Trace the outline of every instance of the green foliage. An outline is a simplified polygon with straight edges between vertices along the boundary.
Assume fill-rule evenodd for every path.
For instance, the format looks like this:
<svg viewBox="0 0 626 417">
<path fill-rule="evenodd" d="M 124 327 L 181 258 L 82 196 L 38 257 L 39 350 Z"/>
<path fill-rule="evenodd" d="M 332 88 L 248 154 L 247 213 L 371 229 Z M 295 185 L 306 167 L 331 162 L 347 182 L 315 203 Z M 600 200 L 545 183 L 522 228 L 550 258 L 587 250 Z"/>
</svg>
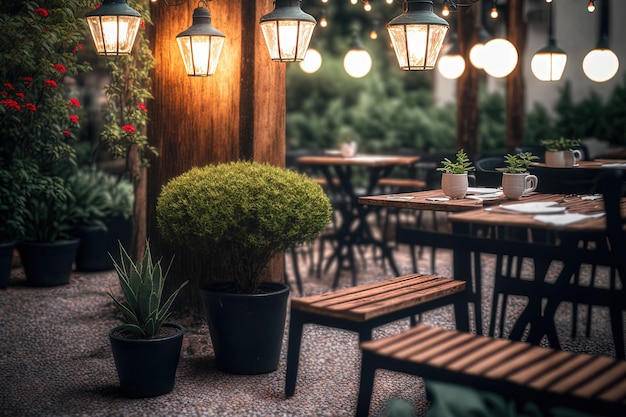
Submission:
<svg viewBox="0 0 626 417">
<path fill-rule="evenodd" d="M 55 187 L 55 192 L 40 191 L 31 195 L 26 204 L 26 209 L 24 214 L 25 232 L 22 238 L 24 241 L 39 242 L 53 242 L 57 240 L 70 239 L 79 222 L 80 214 L 77 208 L 75 197 L 70 190 L 64 187 L 63 180 L 59 178 L 59 183 L 50 183 Z"/>
<path fill-rule="evenodd" d="M 149 120 L 146 104 L 148 100 L 152 99 L 150 71 L 155 67 L 155 61 L 151 51 L 149 41 L 145 33 L 145 24 L 151 24 L 148 1 L 142 0 L 129 0 L 128 5 L 142 14 L 142 23 L 131 55 L 107 58 L 107 68 L 111 78 L 110 84 L 104 88 L 108 99 L 108 107 L 105 117 L 105 125 L 100 136 L 115 158 L 128 158 L 131 148 L 136 147 L 143 166 L 149 166 L 149 159 L 151 155 L 158 155 L 157 149 L 149 144 L 146 134 L 146 127 Z"/>
<path fill-rule="evenodd" d="M 310 180 L 306 175 L 267 164 L 241 161 L 194 168 L 170 180 L 162 189 L 157 202 L 156 215 L 159 230 L 164 238 L 173 243 L 197 252 L 207 259 L 208 267 L 207 276 L 217 280 L 234 281 L 237 291 L 244 293 L 256 293 L 262 271 L 274 256 L 297 244 L 312 241 L 319 235 L 330 221 L 332 209 L 328 198 L 320 186 Z"/>
<path fill-rule="evenodd" d="M 121 215 L 128 219 L 132 213 L 133 191 L 130 181 L 96 169 L 79 169 L 66 180 L 65 185 L 74 196 L 76 202 L 77 224 L 84 226 L 100 225 L 105 228 L 104 220 L 110 217 Z"/>
<path fill-rule="evenodd" d="M 153 264 L 149 243 L 147 241 L 143 256 L 136 264 L 120 243 L 120 261 L 119 265 L 113 257 L 114 266 L 118 275 L 118 280 L 124 296 L 123 300 L 115 297 L 112 293 L 109 293 L 115 304 L 123 315 L 125 324 L 121 326 L 122 330 L 135 335 L 140 338 L 150 338 L 155 336 L 164 322 L 170 315 L 170 307 L 181 289 L 187 285 L 188 281 L 186 281 L 172 293 L 162 306 L 161 301 L 164 285 L 169 269 L 163 272 L 160 260 Z"/>
<path fill-rule="evenodd" d="M 437 168 L 436 170 L 444 173 L 463 174 L 467 172 L 475 170 L 475 168 L 470 160 L 466 152 L 461 148 L 456 154 L 456 159 L 457 160 L 453 161 L 448 158 L 445 158 L 441 161 L 442 167 Z"/>
<path fill-rule="evenodd" d="M 495 168 L 499 171 L 516 174 L 519 173 L 527 173 L 529 168 L 533 162 L 539 161 L 539 157 L 534 155 L 530 152 L 522 152 L 514 155 L 510 154 L 505 155 L 504 159 L 505 161 L 506 167 L 502 168 Z"/>
<path fill-rule="evenodd" d="M 87 2 L 83 0 L 9 1 L 0 2 L 0 123 L 0 238 L 8 237 L 40 240 L 37 236 L 65 236 L 65 225 L 61 225 L 71 216 L 62 210 L 68 199 L 59 172 L 65 167 L 75 163 L 75 154 L 71 144 L 79 127 L 78 111 L 80 104 L 65 86 L 81 73 L 90 69 L 89 65 L 79 61 L 81 43 L 87 34 L 86 21 L 78 18 Z M 35 220 L 39 223 L 47 218 L 52 224 L 44 226 L 47 230 L 36 230 L 29 222 Z"/>
<path fill-rule="evenodd" d="M 558 151 L 565 150 L 577 147 L 581 145 L 581 141 L 578 139 L 572 139 L 561 137 L 558 139 L 545 139 L 540 141 L 540 144 L 545 147 L 547 151 Z"/>
</svg>

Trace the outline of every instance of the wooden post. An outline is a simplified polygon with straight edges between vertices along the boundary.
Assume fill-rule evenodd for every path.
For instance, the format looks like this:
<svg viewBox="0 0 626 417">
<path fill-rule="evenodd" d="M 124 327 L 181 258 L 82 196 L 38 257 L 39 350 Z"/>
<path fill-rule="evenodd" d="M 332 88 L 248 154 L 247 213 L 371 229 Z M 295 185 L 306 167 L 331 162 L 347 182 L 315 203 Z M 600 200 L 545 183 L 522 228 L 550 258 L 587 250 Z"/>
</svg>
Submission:
<svg viewBox="0 0 626 417">
<path fill-rule="evenodd" d="M 192 13 L 198 2 L 192 2 L 178 6 L 168 6 L 162 0 L 151 5 L 152 20 L 151 41 L 157 65 L 153 73 L 153 99 L 150 104 L 149 140 L 159 151 L 160 155 L 152 160 L 148 173 L 147 214 L 148 236 L 155 255 L 163 257 L 165 265 L 175 255 L 166 290 L 167 293 L 189 278 L 190 284 L 179 297 L 177 309 L 201 310 L 198 286 L 216 277 L 206 277 L 201 257 L 193 253 L 192 248 L 173 247 L 161 239 L 156 224 L 155 211 L 157 199 L 162 186 L 169 180 L 195 166 L 245 159 L 285 166 L 285 119 L 286 107 L 285 64 L 271 62 L 259 24 L 260 17 L 274 9 L 272 0 L 216 0 L 209 3 L 213 26 L 223 32 L 226 38 L 216 73 L 210 77 L 190 77 L 186 74 L 175 37 L 192 24 Z M 270 265 L 265 278 L 276 281 L 282 279 L 282 256 Z"/>
<path fill-rule="evenodd" d="M 477 16 L 480 16 L 480 9 L 476 6 L 470 7 L 459 7 L 457 14 L 457 31 L 459 43 L 459 47 L 461 54 L 465 60 L 465 71 L 457 81 L 457 149 L 464 149 L 472 160 L 475 160 L 478 150 L 478 118 L 479 114 L 478 103 L 478 71 L 471 63 L 469 59 L 469 50 L 477 41 L 477 36 L 479 28 Z"/>
<path fill-rule="evenodd" d="M 507 5 L 508 17 L 507 25 L 508 39 L 516 48 L 518 53 L 518 64 L 512 73 L 507 77 L 506 106 L 506 144 L 507 152 L 513 153 L 515 147 L 523 145 L 523 139 L 525 112 L 525 84 L 522 69 L 522 65 L 524 61 L 524 53 L 526 41 L 526 34 L 527 26 L 524 14 L 524 0 L 509 0 Z"/>
</svg>

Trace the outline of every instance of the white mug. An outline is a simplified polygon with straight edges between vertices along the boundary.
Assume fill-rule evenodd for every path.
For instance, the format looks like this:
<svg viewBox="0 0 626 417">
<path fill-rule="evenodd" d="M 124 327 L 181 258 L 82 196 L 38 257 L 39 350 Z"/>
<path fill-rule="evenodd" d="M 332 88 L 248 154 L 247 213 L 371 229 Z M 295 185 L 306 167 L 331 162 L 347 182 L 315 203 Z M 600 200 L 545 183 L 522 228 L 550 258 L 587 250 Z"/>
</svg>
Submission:
<svg viewBox="0 0 626 417">
<path fill-rule="evenodd" d="M 503 193 L 508 199 L 515 200 L 519 200 L 522 196 L 535 190 L 539 179 L 534 175 L 525 173 L 519 174 L 503 173 L 502 184 Z"/>
<path fill-rule="evenodd" d="M 343 157 L 351 157 L 356 155 L 357 151 L 357 146 L 356 142 L 352 141 L 353 142 L 346 142 L 342 143 L 340 148 L 340 152 Z"/>
<path fill-rule="evenodd" d="M 565 150 L 564 153 L 564 166 L 567 167 L 578 166 L 579 163 L 582 158 L 582 153 L 580 150 L 576 149 L 571 149 L 569 150 Z"/>
</svg>

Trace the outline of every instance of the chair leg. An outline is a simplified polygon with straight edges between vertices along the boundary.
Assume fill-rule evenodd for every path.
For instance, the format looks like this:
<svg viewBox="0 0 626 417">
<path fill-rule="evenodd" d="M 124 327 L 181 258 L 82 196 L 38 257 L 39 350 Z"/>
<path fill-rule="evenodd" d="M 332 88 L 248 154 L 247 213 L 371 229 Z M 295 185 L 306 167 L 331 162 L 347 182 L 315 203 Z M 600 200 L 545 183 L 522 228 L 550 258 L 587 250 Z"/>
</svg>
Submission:
<svg viewBox="0 0 626 417">
<path fill-rule="evenodd" d="M 304 324 L 299 316 L 298 311 L 291 310 L 290 319 L 288 341 L 285 390 L 285 395 L 287 398 L 293 396 L 295 391 L 297 376 L 301 343 Z"/>
<path fill-rule="evenodd" d="M 361 371 L 357 404 L 356 417 L 368 417 L 374 383 L 376 368 L 370 362 L 370 354 L 365 350 L 362 355 L 361 367 Z"/>
</svg>

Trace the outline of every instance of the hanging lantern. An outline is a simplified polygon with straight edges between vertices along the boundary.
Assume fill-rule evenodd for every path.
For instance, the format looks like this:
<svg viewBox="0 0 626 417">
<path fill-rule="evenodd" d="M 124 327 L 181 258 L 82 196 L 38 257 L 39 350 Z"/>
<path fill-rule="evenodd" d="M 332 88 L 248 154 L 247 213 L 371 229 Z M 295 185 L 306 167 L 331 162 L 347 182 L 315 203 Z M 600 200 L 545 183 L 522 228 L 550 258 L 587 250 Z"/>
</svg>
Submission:
<svg viewBox="0 0 626 417">
<path fill-rule="evenodd" d="M 192 21 L 192 25 L 186 30 L 178 34 L 176 37 L 184 63 L 186 71 L 189 76 L 209 76 L 215 73 L 225 38 L 224 34 L 211 25 L 211 15 L 208 8 L 198 7 L 193 11 Z"/>
<path fill-rule="evenodd" d="M 261 28 L 272 60 L 278 62 L 298 62 L 304 60 L 313 32 L 315 26 L 317 22 L 312 16 L 302 11 L 299 4 L 300 0 L 275 0 L 275 9 L 271 12 L 261 17 L 260 22 Z"/>
<path fill-rule="evenodd" d="M 439 59 L 439 63 L 437 64 L 437 68 L 440 74 L 445 78 L 453 80 L 458 78 L 463 74 L 466 65 L 463 57 L 460 52 L 457 35 L 456 34 L 451 37 L 451 44 L 447 52 Z"/>
<path fill-rule="evenodd" d="M 404 70 L 433 70 L 443 44 L 444 39 L 449 27 L 448 23 L 433 12 L 433 0 L 404 0 L 403 7 L 403 13 L 389 22 L 387 27 L 400 68 Z"/>
<path fill-rule="evenodd" d="M 98 54 L 107 56 L 130 55 L 140 25 L 141 17 L 140 13 L 128 6 L 126 0 L 103 0 L 101 7 L 87 13 L 86 17 L 95 46 Z"/>
<path fill-rule="evenodd" d="M 502 78 L 507 76 L 516 68 L 518 61 L 518 54 L 514 45 L 506 39 L 502 38 L 495 38 L 486 43 L 482 52 L 483 56 L 483 63 L 485 72 L 489 75 L 496 78 Z"/>
<path fill-rule="evenodd" d="M 560 80 L 565 68 L 567 60 L 567 53 L 556 45 L 556 40 L 553 34 L 553 17 L 552 4 L 550 1 L 549 6 L 549 18 L 548 45 L 536 52 L 531 61 L 531 69 L 536 78 L 542 81 L 556 81 Z"/>
<path fill-rule="evenodd" d="M 344 57 L 343 64 L 345 70 L 352 78 L 361 78 L 365 76 L 370 72 L 372 65 L 372 61 L 371 57 L 356 34 L 353 34 L 352 41 L 350 48 Z"/>
<path fill-rule="evenodd" d="M 619 60 L 617 56 L 609 47 L 609 9 L 610 5 L 609 0 L 607 0 L 602 3 L 600 11 L 600 34 L 597 47 L 589 52 L 585 57 L 582 64 L 585 75 L 591 80 L 595 82 L 605 82 L 613 78 L 619 69 Z"/>
</svg>

